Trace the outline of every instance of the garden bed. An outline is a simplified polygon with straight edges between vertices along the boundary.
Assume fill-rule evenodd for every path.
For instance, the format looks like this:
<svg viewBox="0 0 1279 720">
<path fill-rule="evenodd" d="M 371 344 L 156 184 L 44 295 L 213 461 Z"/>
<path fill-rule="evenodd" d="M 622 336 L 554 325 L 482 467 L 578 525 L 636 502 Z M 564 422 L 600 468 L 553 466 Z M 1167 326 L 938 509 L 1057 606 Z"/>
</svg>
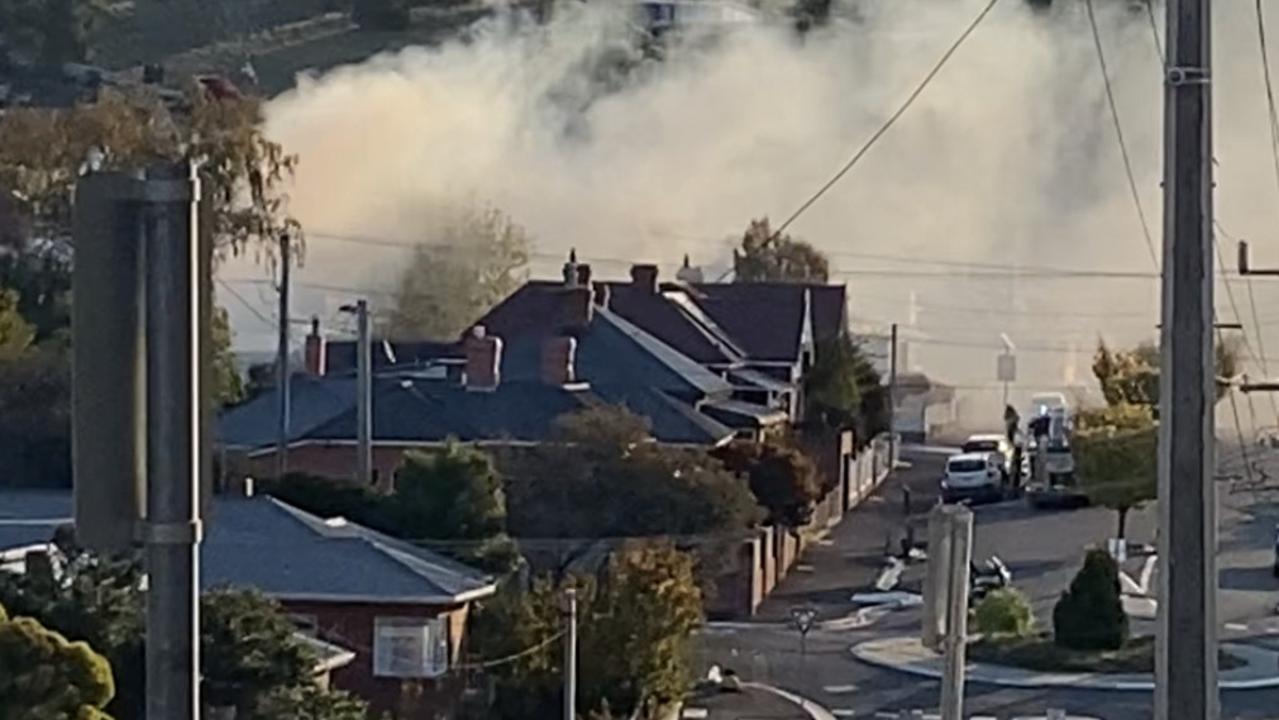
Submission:
<svg viewBox="0 0 1279 720">
<path fill-rule="evenodd" d="M 1148 674 L 1154 672 L 1154 637 L 1148 636 L 1131 639 L 1122 649 L 1111 651 L 1090 651 L 1074 650 L 1057 646 L 1050 635 L 1043 634 L 1022 638 L 979 639 L 967 645 L 968 660 L 1043 672 L 1079 672 L 1119 674 L 1138 673 Z M 1226 671 L 1246 664 L 1235 655 L 1219 649 L 1219 668 Z"/>
</svg>

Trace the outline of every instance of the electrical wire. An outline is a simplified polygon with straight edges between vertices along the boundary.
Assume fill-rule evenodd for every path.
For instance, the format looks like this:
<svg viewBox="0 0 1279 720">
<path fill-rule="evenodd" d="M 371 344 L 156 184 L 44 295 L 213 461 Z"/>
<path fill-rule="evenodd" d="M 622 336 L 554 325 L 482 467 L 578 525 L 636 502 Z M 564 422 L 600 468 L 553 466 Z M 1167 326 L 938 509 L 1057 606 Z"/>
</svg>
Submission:
<svg viewBox="0 0 1279 720">
<path fill-rule="evenodd" d="M 945 52 L 897 110 L 886 120 L 837 172 L 795 210 L 774 232 L 772 237 L 777 238 L 796 220 L 846 175 L 896 122 L 916 100 L 959 48 L 976 29 L 999 1 L 990 0 Z"/>
<path fill-rule="evenodd" d="M 561 629 L 539 643 L 523 650 L 504 657 L 490 660 L 462 663 L 452 666 L 452 670 L 480 670 L 509 664 L 539 652 L 563 637 L 567 631 Z"/>
<path fill-rule="evenodd" d="M 1264 13 L 1261 0 L 1255 0 L 1255 13 L 1257 24 L 1259 48 L 1261 58 L 1271 140 L 1271 147 L 1277 188 L 1279 188 L 1279 114 L 1276 110 L 1276 103 L 1268 55 L 1268 45 L 1265 24 Z"/>
<path fill-rule="evenodd" d="M 1147 248 L 1153 263 L 1158 270 L 1159 262 L 1152 236 L 1140 198 L 1140 193 L 1137 186 L 1114 95 L 1109 71 L 1099 30 L 1096 19 L 1092 0 L 1085 0 L 1085 4 L 1101 73 L 1104 83 L 1106 97 L 1128 184 Z"/>
<path fill-rule="evenodd" d="M 229 283 L 221 278 L 215 278 L 217 283 L 236 299 L 258 319 L 266 325 L 272 328 L 276 328 L 278 323 L 268 318 L 262 313 Z"/>
<path fill-rule="evenodd" d="M 1157 20 L 1154 13 L 1153 4 L 1154 0 L 1144 0 L 1144 4 L 1150 27 L 1155 50 L 1160 62 L 1161 66 L 1166 65 L 1165 54 L 1162 46 L 1160 33 Z"/>
</svg>

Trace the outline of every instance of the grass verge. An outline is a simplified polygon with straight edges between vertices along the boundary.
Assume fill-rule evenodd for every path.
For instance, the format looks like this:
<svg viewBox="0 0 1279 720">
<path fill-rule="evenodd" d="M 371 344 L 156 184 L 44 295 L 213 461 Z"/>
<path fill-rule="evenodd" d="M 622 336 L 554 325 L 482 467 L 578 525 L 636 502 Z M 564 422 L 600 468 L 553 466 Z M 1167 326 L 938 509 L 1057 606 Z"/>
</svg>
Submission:
<svg viewBox="0 0 1279 720">
<path fill-rule="evenodd" d="M 1068 649 L 1055 645 L 1050 635 L 1042 634 L 1023 638 L 981 638 L 969 644 L 967 654 L 969 660 L 1042 672 L 1078 672 L 1119 674 L 1126 673 L 1154 673 L 1154 638 L 1150 636 L 1134 638 L 1117 651 L 1085 651 Z M 1226 671 L 1244 665 L 1239 657 L 1219 649 L 1219 668 Z"/>
</svg>

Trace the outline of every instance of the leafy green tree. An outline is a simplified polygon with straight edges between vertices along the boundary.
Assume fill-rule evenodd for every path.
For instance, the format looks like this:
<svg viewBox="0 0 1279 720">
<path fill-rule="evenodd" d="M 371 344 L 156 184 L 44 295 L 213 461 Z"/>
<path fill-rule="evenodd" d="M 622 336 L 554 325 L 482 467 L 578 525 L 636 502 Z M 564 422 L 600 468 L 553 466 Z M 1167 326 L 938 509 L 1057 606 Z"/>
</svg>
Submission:
<svg viewBox="0 0 1279 720">
<path fill-rule="evenodd" d="M 1103 342 L 1099 342 L 1092 368 L 1108 404 L 1146 405 L 1152 407 L 1157 415 L 1160 395 L 1160 350 L 1154 343 L 1143 343 L 1130 350 L 1112 350 Z M 1238 341 L 1228 341 L 1214 343 L 1214 362 L 1216 375 L 1220 379 L 1232 378 L 1238 374 L 1240 367 L 1240 346 Z M 1227 384 L 1218 382 L 1216 399 L 1220 400 L 1230 390 Z"/>
<path fill-rule="evenodd" d="M 735 441 L 713 453 L 726 468 L 747 478 L 750 489 L 759 504 L 768 511 L 767 523 L 789 527 L 803 526 L 811 517 L 814 505 L 821 497 L 822 491 L 816 467 L 806 455 L 796 448 L 776 442 Z"/>
<path fill-rule="evenodd" d="M 59 633 L 49 630 L 36 620 L 28 617 L 9 619 L 4 607 L 0 606 L 0 692 L 0 716 L 8 720 L 111 720 L 103 710 L 114 694 L 114 686 L 109 662 L 83 642 L 69 642 Z"/>
<path fill-rule="evenodd" d="M 506 504 L 502 478 L 489 455 L 481 451 L 452 443 L 440 453 L 409 453 L 398 471 L 395 492 L 387 504 L 396 519 L 394 524 L 400 537 L 471 541 L 475 544 L 467 549 L 460 558 L 488 570 L 509 571 L 518 563 L 518 555 L 506 534 Z"/>
<path fill-rule="evenodd" d="M 446 213 L 447 221 L 418 247 L 400 275 L 394 308 L 385 319 L 388 335 L 409 339 L 453 340 L 479 317 L 519 287 L 526 279 L 530 237 L 525 229 L 500 210 L 491 207 L 455 209 Z"/>
<path fill-rule="evenodd" d="M 693 560 L 666 543 L 624 548 L 611 559 L 601 578 L 572 578 L 568 584 L 577 589 L 579 625 L 579 704 L 584 711 L 609 712 L 621 717 L 654 718 L 687 691 L 691 674 L 688 661 L 692 632 L 702 621 L 701 593 L 694 578 Z M 516 718 L 553 716 L 560 706 L 562 642 L 555 642 L 562 627 L 564 587 L 538 578 L 525 593 L 509 589 L 493 602 L 486 604 L 477 614 L 473 646 L 484 658 L 507 657 L 522 653 L 517 661 L 495 667 L 496 689 L 494 706 L 486 717 Z"/>
<path fill-rule="evenodd" d="M 1000 588 L 990 591 L 977 605 L 973 614 L 975 631 L 987 637 L 1026 637 L 1031 633 L 1034 623 L 1033 611 L 1026 597 L 1014 588 Z"/>
<path fill-rule="evenodd" d="M 747 486 L 704 449 L 661 446 L 640 430 L 645 422 L 623 407 L 599 407 L 562 417 L 554 440 L 508 458 L 508 528 L 515 537 L 590 538 L 719 532 L 749 528 L 760 520 L 760 511 Z M 583 506 L 580 498 L 593 498 L 590 506 Z"/>
<path fill-rule="evenodd" d="M 1077 473 L 1085 493 L 1091 502 L 1114 510 L 1117 515 L 1117 538 L 1125 538 L 1128 513 L 1155 499 L 1157 491 L 1157 469 L 1158 425 L 1149 406 L 1117 404 L 1103 410 L 1081 413 L 1072 441 Z"/>
<path fill-rule="evenodd" d="M 22 316 L 19 311 L 19 296 L 14 290 L 0 289 L 0 361 L 20 356 L 30 348 L 35 337 L 35 329 Z"/>
<path fill-rule="evenodd" d="M 255 591 L 219 589 L 204 594 L 201 598 L 201 658 L 204 680 L 201 685 L 202 700 L 207 704 L 216 707 L 234 707 L 239 718 L 255 712 L 260 701 L 276 688 L 292 688 L 310 683 L 314 658 L 294 636 L 294 626 L 280 611 L 278 604 Z"/>
<path fill-rule="evenodd" d="M 816 361 L 804 378 L 804 409 L 806 421 L 810 424 L 831 429 L 854 429 L 860 442 L 864 442 L 887 429 L 887 393 L 879 374 L 870 360 L 849 336 L 842 334 L 818 345 L 816 349 Z"/>
<path fill-rule="evenodd" d="M 1117 563 L 1105 550 L 1093 549 L 1086 554 L 1084 564 L 1053 609 L 1054 643 L 1063 647 L 1080 650 L 1118 650 L 1127 641 L 1129 633 L 1128 618 L 1122 607 Z"/>
<path fill-rule="evenodd" d="M 736 282 L 767 282 L 826 283 L 830 274 L 829 261 L 821 252 L 805 241 L 794 239 L 785 234 L 778 235 L 772 231 L 767 217 L 759 220 L 752 220 L 742 239 L 740 249 L 734 249 L 734 273 Z"/>
<path fill-rule="evenodd" d="M 346 692 L 324 689 L 313 683 L 275 687 L 260 699 L 254 717 L 263 720 L 369 720 L 370 716 L 367 704 L 362 700 Z"/>
</svg>

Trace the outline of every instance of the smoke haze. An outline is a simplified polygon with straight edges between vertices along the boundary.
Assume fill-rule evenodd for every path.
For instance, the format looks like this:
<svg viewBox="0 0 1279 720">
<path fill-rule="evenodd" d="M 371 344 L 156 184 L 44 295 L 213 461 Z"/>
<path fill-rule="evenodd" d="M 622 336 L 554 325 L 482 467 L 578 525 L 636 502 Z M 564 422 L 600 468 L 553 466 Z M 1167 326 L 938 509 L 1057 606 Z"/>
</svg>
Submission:
<svg viewBox="0 0 1279 720">
<path fill-rule="evenodd" d="M 552 275 L 570 246 L 592 261 L 598 276 L 623 277 L 629 261 L 659 261 L 668 277 L 684 254 L 712 270 L 727 268 L 728 246 L 754 216 L 787 217 L 887 118 L 983 5 L 985 0 L 868 0 L 856 3 L 856 15 L 800 39 L 782 17 L 673 48 L 661 62 L 645 62 L 626 77 L 601 71 L 603 58 L 624 55 L 622 13 L 573 3 L 545 27 L 503 13 L 440 47 L 410 49 L 306 79 L 268 105 L 268 133 L 302 158 L 291 206 L 310 234 L 302 282 L 390 290 L 405 254 L 395 248 L 342 241 L 334 235 L 428 243 L 442 209 L 479 201 L 501 207 L 535 236 L 533 275 Z M 1083 3 L 1058 1 L 1050 13 L 1033 13 L 1022 0 L 1003 0 L 911 108 L 854 170 L 789 230 L 830 254 L 836 282 L 848 282 L 854 321 L 866 328 L 913 321 L 910 363 L 958 384 L 991 384 L 1001 331 L 1019 345 L 1019 370 L 1027 392 L 1089 377 L 1088 357 L 1099 333 L 1120 344 L 1153 338 L 1157 312 L 1156 279 L 1034 277 L 946 264 L 951 261 L 1147 273 L 1154 270 L 1124 175 Z M 1254 18 L 1246 3 L 1216 3 L 1216 86 L 1220 220 L 1231 233 L 1252 238 L 1257 262 L 1279 264 L 1279 248 L 1267 241 L 1278 215 Z M 1151 25 L 1141 5 L 1097 0 L 1101 34 L 1140 194 L 1157 252 L 1160 244 L 1161 72 Z M 298 313 L 329 315 L 349 294 L 304 289 Z M 1264 323 L 1273 295 L 1261 281 L 1256 292 Z M 1222 319 L 1232 317 L 1224 292 L 1218 292 Z M 1235 297 L 1246 303 L 1242 282 L 1235 282 Z"/>
</svg>

